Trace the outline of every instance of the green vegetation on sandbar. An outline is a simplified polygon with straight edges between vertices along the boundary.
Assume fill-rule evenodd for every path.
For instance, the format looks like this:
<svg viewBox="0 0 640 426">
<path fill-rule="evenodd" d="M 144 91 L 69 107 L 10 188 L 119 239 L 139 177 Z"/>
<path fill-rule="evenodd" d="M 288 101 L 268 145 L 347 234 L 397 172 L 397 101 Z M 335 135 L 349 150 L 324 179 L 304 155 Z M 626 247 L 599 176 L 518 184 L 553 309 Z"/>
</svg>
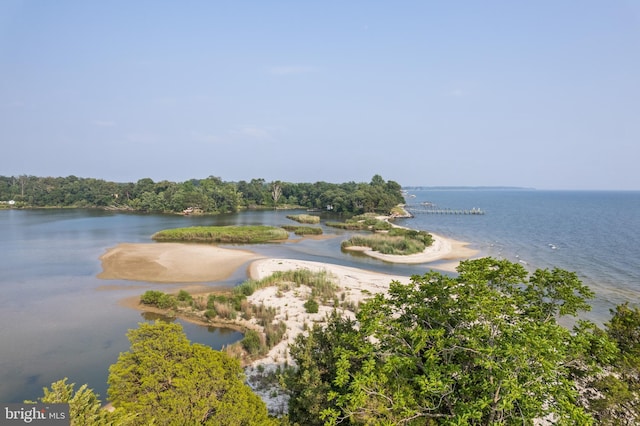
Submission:
<svg viewBox="0 0 640 426">
<path fill-rule="evenodd" d="M 373 214 L 361 214 L 363 215 L 358 215 L 346 220 L 345 222 L 327 222 L 326 225 L 332 227 L 349 230 L 367 230 L 378 231 L 389 230 L 393 227 L 389 222 L 377 218 L 377 215 Z"/>
<path fill-rule="evenodd" d="M 335 295 L 337 287 L 331 275 L 325 271 L 315 272 L 305 269 L 295 269 L 297 270 L 277 271 L 271 275 L 260 280 L 254 280 L 250 279 L 235 287 L 233 293 L 249 296 L 259 289 L 271 286 L 278 285 L 281 290 L 286 290 L 286 283 L 292 283 L 296 286 L 304 285 L 312 288 L 312 296 L 320 299 L 324 301 L 332 299 Z"/>
<path fill-rule="evenodd" d="M 152 237 L 153 240 L 167 242 L 204 242 L 227 243 L 261 243 L 280 240 L 285 240 L 289 237 L 287 231 L 279 227 L 265 226 L 204 226 L 200 227 L 191 227 L 170 229 L 157 232 Z"/>
<path fill-rule="evenodd" d="M 285 225 L 281 227 L 289 232 L 293 232 L 297 235 L 321 235 L 323 232 L 321 228 L 315 227 L 304 226 L 290 225 Z"/>
<path fill-rule="evenodd" d="M 433 243 L 432 235 L 424 231 L 411 230 L 402 228 L 393 228 L 387 233 L 379 233 L 372 235 L 358 235 L 342 242 L 341 247 L 346 248 L 352 246 L 365 246 L 383 254 L 402 255 L 408 255 L 422 252 Z"/>
<path fill-rule="evenodd" d="M 286 326 L 283 321 L 275 322 L 276 309 L 263 304 L 257 305 L 248 302 L 246 298 L 259 289 L 271 286 L 277 286 L 280 294 L 304 285 L 311 288 L 310 305 L 317 313 L 318 305 L 317 299 L 324 304 L 338 305 L 336 294 L 338 288 L 330 274 L 325 271 L 315 272 L 304 269 L 301 270 L 278 271 L 269 276 L 259 280 L 250 279 L 235 287 L 231 291 L 211 293 L 206 298 L 201 295 L 193 296 L 183 289 L 176 295 L 155 290 L 147 290 L 140 298 L 140 303 L 169 311 L 170 315 L 174 316 L 178 311 L 188 316 L 194 316 L 200 319 L 212 321 L 220 320 L 227 321 L 234 321 L 239 318 L 246 320 L 255 319 L 256 324 L 262 327 L 262 336 L 255 336 L 255 331 L 246 333 L 245 338 L 240 341 L 240 345 L 252 356 L 265 354 L 282 340 L 286 331 Z"/>
<path fill-rule="evenodd" d="M 300 223 L 312 224 L 316 224 L 320 223 L 320 218 L 319 216 L 304 214 L 299 214 L 295 215 L 287 215 L 286 217 L 289 219 L 296 221 Z"/>
</svg>

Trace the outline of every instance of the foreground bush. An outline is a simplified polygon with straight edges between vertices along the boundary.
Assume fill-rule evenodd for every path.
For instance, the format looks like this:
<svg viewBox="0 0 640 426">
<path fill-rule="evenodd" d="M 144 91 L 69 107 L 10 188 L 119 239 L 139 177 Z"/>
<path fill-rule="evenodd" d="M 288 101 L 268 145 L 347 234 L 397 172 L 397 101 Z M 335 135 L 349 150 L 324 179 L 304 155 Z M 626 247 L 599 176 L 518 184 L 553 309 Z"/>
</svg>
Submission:
<svg viewBox="0 0 640 426">
<path fill-rule="evenodd" d="M 179 324 L 157 322 L 153 324 L 142 323 L 138 329 L 129 331 L 127 335 L 131 344 L 130 350 L 121 354 L 115 364 L 110 367 L 108 395 L 114 406 L 127 412 L 137 414 L 136 424 L 178 425 L 193 424 L 222 425 L 272 425 L 272 420 L 268 418 L 265 404 L 244 382 L 244 375 L 239 361 L 209 347 L 189 342 Z"/>
<path fill-rule="evenodd" d="M 298 368 L 288 371 L 285 381 L 291 396 L 289 407 L 290 421 L 306 425 L 366 424 L 371 425 L 533 425 L 535 419 L 551 415 L 555 424 L 578 425 L 593 424 L 592 418 L 578 404 L 578 397 L 570 366 L 589 356 L 600 340 L 586 338 L 581 331 L 572 332 L 556 323 L 556 318 L 590 308 L 585 299 L 593 298 L 593 293 L 579 281 L 576 274 L 561 270 L 538 271 L 530 276 L 520 264 L 487 258 L 462 262 L 456 278 L 434 272 L 412 277 L 408 285 L 393 281 L 387 294 L 380 294 L 363 304 L 354 321 L 334 313 L 325 326 L 315 325 L 308 335 L 300 334 L 290 352 Z"/>
<path fill-rule="evenodd" d="M 125 413 L 123 409 L 118 409 L 111 411 L 103 409 L 102 404 L 97 394 L 85 384 L 76 390 L 75 383 L 67 384 L 67 377 L 51 384 L 51 388 L 43 388 L 44 396 L 37 399 L 39 402 L 47 404 L 69 404 L 69 423 L 74 426 L 93 425 L 103 425 L 120 426 L 137 425 L 135 413 Z"/>
</svg>

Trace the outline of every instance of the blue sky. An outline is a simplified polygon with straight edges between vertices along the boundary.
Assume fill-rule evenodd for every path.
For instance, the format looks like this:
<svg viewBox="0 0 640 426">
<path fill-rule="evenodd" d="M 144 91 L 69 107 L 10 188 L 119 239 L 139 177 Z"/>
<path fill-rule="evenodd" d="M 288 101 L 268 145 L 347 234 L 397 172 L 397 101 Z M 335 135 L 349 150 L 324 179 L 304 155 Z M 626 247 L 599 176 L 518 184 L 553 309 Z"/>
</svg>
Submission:
<svg viewBox="0 0 640 426">
<path fill-rule="evenodd" d="M 640 189 L 640 3 L 634 0 L 448 1 L 88 1 L 0 1 L 0 175 L 77 176 L 129 182 L 146 177 L 176 181 L 214 176 L 230 181 L 257 178 L 295 182 L 368 182 L 375 173 L 404 185 L 503 185 L 555 189 Z"/>
</svg>

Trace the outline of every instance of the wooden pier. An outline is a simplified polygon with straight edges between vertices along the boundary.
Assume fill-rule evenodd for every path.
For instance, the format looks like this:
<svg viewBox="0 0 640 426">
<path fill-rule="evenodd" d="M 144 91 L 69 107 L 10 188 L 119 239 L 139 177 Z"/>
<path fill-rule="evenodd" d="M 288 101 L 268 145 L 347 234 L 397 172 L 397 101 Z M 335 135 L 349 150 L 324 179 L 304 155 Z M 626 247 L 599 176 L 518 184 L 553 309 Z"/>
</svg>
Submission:
<svg viewBox="0 0 640 426">
<path fill-rule="evenodd" d="M 411 205 L 405 206 L 406 210 L 412 214 L 432 214 L 455 215 L 483 215 L 486 213 L 482 210 L 477 208 L 467 209 L 459 209 L 439 208 L 435 206 Z"/>
</svg>

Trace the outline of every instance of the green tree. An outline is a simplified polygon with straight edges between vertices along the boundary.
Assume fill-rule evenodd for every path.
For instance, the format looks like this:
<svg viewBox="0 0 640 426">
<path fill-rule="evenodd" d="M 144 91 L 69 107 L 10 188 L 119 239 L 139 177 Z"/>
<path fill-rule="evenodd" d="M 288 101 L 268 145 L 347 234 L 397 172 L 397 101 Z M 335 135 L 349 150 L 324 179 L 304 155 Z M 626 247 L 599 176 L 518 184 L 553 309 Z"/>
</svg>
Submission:
<svg viewBox="0 0 640 426">
<path fill-rule="evenodd" d="M 592 420 L 586 412 L 576 404 L 578 397 L 569 366 L 574 355 L 586 351 L 586 346 L 573 341 L 570 331 L 558 325 L 552 313 L 573 314 L 573 308 L 583 307 L 588 291 L 570 274 L 555 274 L 567 278 L 567 283 L 541 279 L 534 273 L 529 283 L 526 271 L 518 264 L 488 258 L 463 262 L 456 278 L 433 272 L 413 277 L 410 284 L 391 283 L 388 295 L 379 295 L 364 304 L 357 315 L 358 329 L 347 320 L 333 317 L 326 331 L 318 331 L 298 340 L 292 353 L 299 368 L 293 376 L 321 382 L 313 385 L 320 391 L 291 389 L 291 420 L 303 422 L 295 408 L 306 398 L 314 400 L 326 424 L 445 424 L 449 425 L 532 424 L 533 419 L 552 415 L 559 424 L 589 424 Z"/>
<path fill-rule="evenodd" d="M 110 411 L 103 408 L 97 395 L 85 384 L 80 387 L 77 391 L 74 390 L 75 384 L 66 384 L 67 378 L 53 383 L 50 388 L 43 388 L 44 396 L 38 399 L 42 403 L 69 403 L 70 426 L 95 426 L 102 425 L 121 426 L 135 424 L 135 414 L 127 414 L 121 409 Z"/>
<path fill-rule="evenodd" d="M 203 345 L 190 343 L 179 324 L 157 322 L 153 324 L 142 323 L 138 329 L 128 331 L 128 337 L 131 343 L 130 351 L 120 354 L 117 362 L 110 367 L 108 395 L 114 406 L 138 415 L 137 422 L 142 425 L 151 423 L 169 425 L 199 424 L 226 425 L 271 425 L 264 403 L 244 383 L 244 376 L 239 361 Z"/>
<path fill-rule="evenodd" d="M 319 426 L 324 424 L 323 412 L 334 407 L 335 402 L 329 399 L 329 395 L 341 391 L 344 387 L 342 383 L 336 380 L 338 366 L 348 362 L 354 372 L 361 368 L 366 355 L 371 353 L 371 344 L 363 334 L 357 332 L 354 321 L 341 317 L 335 310 L 330 317 L 325 328 L 315 324 L 307 336 L 299 335 L 290 349 L 291 356 L 296 362 L 297 368 L 286 370 L 284 381 L 285 386 L 291 397 L 289 403 L 289 416 L 292 421 L 304 426 Z"/>
<path fill-rule="evenodd" d="M 625 425 L 640 424 L 640 310 L 636 307 L 631 307 L 627 302 L 611 310 L 612 317 L 610 321 L 605 324 L 606 334 L 615 344 L 618 350 L 615 359 L 611 360 L 605 359 L 602 363 L 608 373 L 595 376 L 585 384 L 596 390 L 593 397 L 588 398 L 588 407 L 600 424 L 615 425 Z M 606 336 L 599 335 L 601 341 Z"/>
</svg>

